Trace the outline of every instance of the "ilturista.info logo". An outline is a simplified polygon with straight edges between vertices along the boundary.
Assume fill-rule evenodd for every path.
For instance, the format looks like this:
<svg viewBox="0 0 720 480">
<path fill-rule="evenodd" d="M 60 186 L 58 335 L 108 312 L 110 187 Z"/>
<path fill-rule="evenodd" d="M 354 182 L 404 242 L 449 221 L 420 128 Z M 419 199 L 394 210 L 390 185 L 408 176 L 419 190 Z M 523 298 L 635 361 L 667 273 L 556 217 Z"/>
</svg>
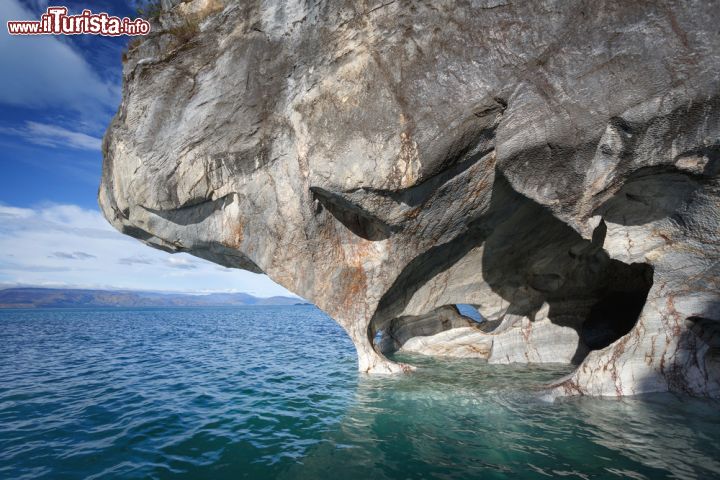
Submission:
<svg viewBox="0 0 720 480">
<path fill-rule="evenodd" d="M 8 34 L 15 35 L 75 35 L 84 34 L 112 36 L 130 35 L 128 36 L 147 35 L 150 31 L 150 23 L 142 18 L 131 19 L 126 17 L 122 18 L 104 13 L 93 13 L 87 9 L 83 10 L 81 14 L 75 15 L 68 15 L 68 8 L 60 6 L 47 7 L 46 13 L 37 21 L 20 20 L 7 22 Z"/>
</svg>

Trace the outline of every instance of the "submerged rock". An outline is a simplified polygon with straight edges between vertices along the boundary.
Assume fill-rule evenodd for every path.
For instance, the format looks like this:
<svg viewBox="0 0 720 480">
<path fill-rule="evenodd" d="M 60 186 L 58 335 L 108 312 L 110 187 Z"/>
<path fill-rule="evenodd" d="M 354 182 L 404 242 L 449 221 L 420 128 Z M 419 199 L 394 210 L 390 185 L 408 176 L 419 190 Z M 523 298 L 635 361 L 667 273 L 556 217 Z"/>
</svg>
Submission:
<svg viewBox="0 0 720 480">
<path fill-rule="evenodd" d="M 720 4 L 706 1 L 646 3 L 615 1 L 330 2 L 193 0 L 167 3 L 153 34 L 126 54 L 122 104 L 104 139 L 104 161 L 99 203 L 106 217 L 119 230 L 167 252 L 187 252 L 226 266 L 267 273 L 273 280 L 318 305 L 344 327 L 356 346 L 361 372 L 397 372 L 407 368 L 387 359 L 379 350 L 405 347 L 426 353 L 477 356 L 500 362 L 575 362 L 577 371 L 553 386 L 552 395 L 623 395 L 666 390 L 720 397 L 720 36 L 717 32 Z M 478 326 L 437 312 L 457 304 L 474 304 L 488 323 Z M 402 341 L 381 337 L 403 331 Z"/>
</svg>

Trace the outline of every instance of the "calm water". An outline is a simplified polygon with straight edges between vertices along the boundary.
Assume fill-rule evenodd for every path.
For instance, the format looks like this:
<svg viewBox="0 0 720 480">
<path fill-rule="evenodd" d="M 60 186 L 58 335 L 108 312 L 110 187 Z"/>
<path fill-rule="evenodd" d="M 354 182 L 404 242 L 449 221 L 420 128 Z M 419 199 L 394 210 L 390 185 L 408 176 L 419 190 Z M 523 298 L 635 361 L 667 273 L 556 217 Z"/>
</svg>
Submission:
<svg viewBox="0 0 720 480">
<path fill-rule="evenodd" d="M 660 395 L 642 399 L 542 402 L 535 397 L 534 386 L 567 372 L 565 367 L 492 367 L 476 361 L 437 361 L 420 357 L 403 358 L 423 367 L 412 375 L 382 378 L 357 375 L 353 347 L 338 326 L 313 307 L 249 307 L 220 309 L 169 309 L 0 311 L 0 478 L 210 478 L 331 478 L 335 479 L 430 478 L 648 478 L 720 478 L 720 415 L 717 403 Z"/>
</svg>

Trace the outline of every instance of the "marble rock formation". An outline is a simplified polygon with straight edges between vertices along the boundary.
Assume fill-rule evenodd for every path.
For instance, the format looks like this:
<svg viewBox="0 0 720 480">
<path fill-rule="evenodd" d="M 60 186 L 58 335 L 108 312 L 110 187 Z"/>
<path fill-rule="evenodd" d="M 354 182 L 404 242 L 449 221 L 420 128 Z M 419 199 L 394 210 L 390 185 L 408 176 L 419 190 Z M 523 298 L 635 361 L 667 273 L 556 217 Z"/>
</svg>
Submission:
<svg viewBox="0 0 720 480">
<path fill-rule="evenodd" d="M 103 141 L 104 162 L 99 201 L 105 216 L 120 231 L 168 252 L 187 252 L 226 266 L 260 272 L 322 308 L 344 328 L 356 346 L 361 372 L 398 372 L 409 369 L 381 353 L 400 348 L 428 354 L 481 357 L 493 362 L 574 362 L 578 369 L 549 387 L 551 395 L 623 395 L 666 390 L 720 397 L 720 66 L 719 3 L 704 1 L 538 1 L 486 0 L 449 1 L 163 0 L 164 9 L 148 38 L 132 43 L 124 61 L 123 101 Z M 455 304 L 473 304 L 487 321 L 479 325 L 456 314 Z"/>
</svg>

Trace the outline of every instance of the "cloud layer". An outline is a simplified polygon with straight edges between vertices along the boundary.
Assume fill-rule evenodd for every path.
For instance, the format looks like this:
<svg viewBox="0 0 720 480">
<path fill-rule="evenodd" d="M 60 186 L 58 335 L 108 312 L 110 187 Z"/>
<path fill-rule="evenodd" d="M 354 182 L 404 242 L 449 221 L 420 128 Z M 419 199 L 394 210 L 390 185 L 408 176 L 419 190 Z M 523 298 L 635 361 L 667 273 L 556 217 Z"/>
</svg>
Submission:
<svg viewBox="0 0 720 480">
<path fill-rule="evenodd" d="M 288 291 L 271 281 L 267 276 L 223 267 L 185 254 L 172 255 L 149 247 L 114 230 L 97 211 L 84 209 L 77 206 L 52 204 L 32 209 L 0 204 L 0 287 L 23 285 L 93 288 L 111 288 L 190 292 L 229 291 L 241 291 L 259 296 L 288 295 Z"/>
<path fill-rule="evenodd" d="M 0 56 L 3 60 L 3 68 L 0 77 L 0 103 L 24 107 L 60 107 L 64 109 L 72 109 L 84 115 L 102 108 L 114 110 L 119 102 L 119 86 L 105 81 L 97 74 L 80 53 L 58 37 L 48 35 L 32 36 L 11 36 L 5 32 L 0 37 Z M 37 20 L 38 16 L 26 8 L 16 0 L 1 0 L 0 5 L 0 21 L 4 27 L 8 20 Z"/>
<path fill-rule="evenodd" d="M 26 121 L 22 128 L 6 127 L 0 127 L 0 133 L 20 137 L 33 144 L 55 148 L 67 148 L 96 151 L 100 151 L 102 142 L 102 139 L 88 135 L 84 133 L 73 131 L 60 126 L 47 124 L 33 121 Z"/>
</svg>

